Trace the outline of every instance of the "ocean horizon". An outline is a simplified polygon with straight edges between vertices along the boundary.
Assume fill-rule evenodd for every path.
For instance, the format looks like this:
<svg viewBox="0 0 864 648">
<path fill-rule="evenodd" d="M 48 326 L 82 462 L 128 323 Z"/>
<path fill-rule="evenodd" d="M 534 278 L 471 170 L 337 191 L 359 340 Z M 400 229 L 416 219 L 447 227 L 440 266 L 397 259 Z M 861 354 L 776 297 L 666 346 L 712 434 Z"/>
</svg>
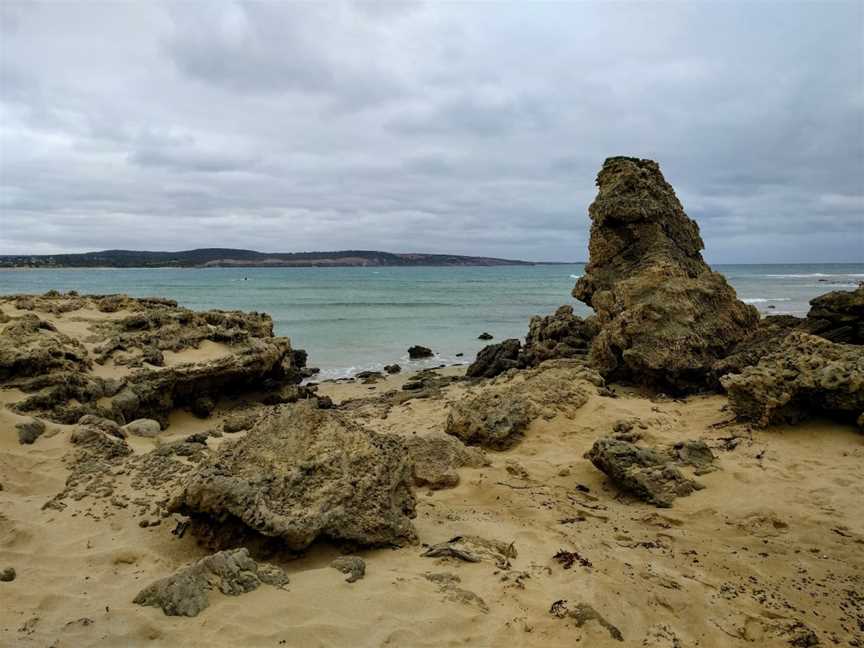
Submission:
<svg viewBox="0 0 864 648">
<path fill-rule="evenodd" d="M 52 290 L 99 294 L 126 293 L 132 296 L 159 296 L 177 300 L 180 305 L 197 310 L 218 309 L 266 312 L 273 317 L 276 334 L 291 337 L 293 347 L 308 350 L 310 366 L 321 368 L 318 380 L 346 377 L 363 370 L 378 370 L 394 362 L 413 368 L 470 362 L 480 348 L 490 343 L 476 338 L 485 331 L 498 340 L 525 336 L 531 316 L 547 314 L 567 303 L 581 316 L 592 314 L 590 309 L 570 296 L 571 289 L 583 271 L 584 263 L 553 265 L 477 267 L 240 268 L 117 268 L 13 269 L 0 272 L 0 294 L 41 293 Z M 855 288 L 864 278 L 864 264 L 717 264 L 712 267 L 726 276 L 742 300 L 757 307 L 762 314 L 806 315 L 809 300 L 825 292 Z M 431 348 L 436 355 L 428 360 L 409 361 L 406 348 L 417 343 Z"/>
</svg>

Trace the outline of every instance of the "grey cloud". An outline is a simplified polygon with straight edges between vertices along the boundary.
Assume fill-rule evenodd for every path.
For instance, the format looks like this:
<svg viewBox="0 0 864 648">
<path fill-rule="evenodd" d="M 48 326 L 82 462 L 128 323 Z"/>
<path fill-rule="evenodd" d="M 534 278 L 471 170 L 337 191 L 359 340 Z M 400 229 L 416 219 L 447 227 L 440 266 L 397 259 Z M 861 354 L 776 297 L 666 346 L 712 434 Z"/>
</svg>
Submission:
<svg viewBox="0 0 864 648">
<path fill-rule="evenodd" d="M 228 1 L 121 5 L 2 5 L 0 49 L 0 253 L 71 251 L 118 247 L 168 249 L 227 245 L 269 250 L 360 248 L 495 255 L 544 260 L 584 260 L 595 175 L 605 156 L 627 153 L 657 159 L 691 216 L 699 220 L 710 261 L 860 261 L 864 240 L 864 53 L 861 3 L 832 3 L 831 11 L 805 4 L 646 5 L 598 3 L 503 5 L 439 3 L 384 4 L 250 3 Z"/>
</svg>

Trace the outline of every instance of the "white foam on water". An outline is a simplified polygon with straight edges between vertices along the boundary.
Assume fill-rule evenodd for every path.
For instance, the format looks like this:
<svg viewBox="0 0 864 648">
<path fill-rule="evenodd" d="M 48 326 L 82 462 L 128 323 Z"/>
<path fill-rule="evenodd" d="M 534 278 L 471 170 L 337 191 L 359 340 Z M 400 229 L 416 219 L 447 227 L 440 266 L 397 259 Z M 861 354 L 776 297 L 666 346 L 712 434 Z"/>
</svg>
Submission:
<svg viewBox="0 0 864 648">
<path fill-rule="evenodd" d="M 791 301 L 791 298 L 784 298 L 745 298 L 741 300 L 745 303 L 752 304 L 760 303 L 773 302 L 780 302 Z"/>
<path fill-rule="evenodd" d="M 864 274 L 858 273 L 808 273 L 804 274 L 766 274 L 765 277 L 774 278 L 826 278 L 830 277 L 849 278 L 864 277 Z"/>
<path fill-rule="evenodd" d="M 570 278 L 574 279 L 578 279 L 581 278 L 582 275 L 569 274 Z"/>
</svg>

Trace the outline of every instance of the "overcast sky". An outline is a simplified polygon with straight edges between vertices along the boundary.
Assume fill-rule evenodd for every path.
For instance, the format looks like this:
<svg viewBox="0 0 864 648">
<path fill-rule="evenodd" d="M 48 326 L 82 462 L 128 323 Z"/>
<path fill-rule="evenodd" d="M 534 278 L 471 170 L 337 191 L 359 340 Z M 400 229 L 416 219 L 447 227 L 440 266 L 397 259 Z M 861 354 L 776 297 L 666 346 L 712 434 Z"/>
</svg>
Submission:
<svg viewBox="0 0 864 648">
<path fill-rule="evenodd" d="M 369 4 L 178 2 L 17 4 L 2 0 L 0 12 L 0 255 L 119 248 L 169 250 L 222 246 L 274 251 L 361 249 L 478 254 L 537 260 L 581 260 L 587 258 L 588 206 L 595 194 L 594 179 L 605 156 L 624 154 L 656 159 L 703 233 L 708 260 L 722 262 L 864 261 L 864 3 L 743 3 Z"/>
</svg>

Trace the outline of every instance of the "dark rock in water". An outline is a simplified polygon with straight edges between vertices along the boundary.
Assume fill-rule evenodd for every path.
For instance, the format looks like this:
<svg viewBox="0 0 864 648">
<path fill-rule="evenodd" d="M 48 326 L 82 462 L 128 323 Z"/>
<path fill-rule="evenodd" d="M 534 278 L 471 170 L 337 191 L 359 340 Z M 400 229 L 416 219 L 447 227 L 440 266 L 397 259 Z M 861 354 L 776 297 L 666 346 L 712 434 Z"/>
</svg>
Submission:
<svg viewBox="0 0 864 648">
<path fill-rule="evenodd" d="M 719 359 L 725 357 L 736 343 L 758 327 L 758 310 L 741 302 L 722 275 L 711 270 L 700 254 L 704 245 L 697 224 L 687 216 L 673 190 L 654 161 L 625 157 L 607 158 L 596 180 L 600 191 L 588 211 L 592 221 L 589 249 L 590 259 L 572 294 L 595 310 L 600 331 L 592 342 L 590 360 L 605 376 L 681 392 L 701 388 L 710 381 L 712 366 Z"/>
<path fill-rule="evenodd" d="M 659 507 L 670 507 L 676 497 L 688 495 L 704 487 L 700 484 L 685 477 L 675 465 L 671 455 L 651 448 L 641 447 L 629 442 L 609 437 L 605 437 L 596 441 L 585 456 L 614 482 L 640 499 Z M 682 451 L 683 463 L 697 462 L 701 467 L 710 462 L 703 450 L 711 451 L 698 445 Z"/>
<path fill-rule="evenodd" d="M 809 333 L 820 336 L 833 342 L 860 345 L 864 344 L 864 284 L 853 291 L 835 291 L 824 294 L 811 300 L 806 322 L 802 325 L 802 329 Z"/>
<path fill-rule="evenodd" d="M 521 350 L 521 345 L 518 339 L 507 339 L 500 343 L 484 347 L 477 355 L 476 359 L 467 369 L 466 376 L 473 378 L 491 378 L 510 369 L 522 367 Z"/>
<path fill-rule="evenodd" d="M 794 423 L 813 413 L 822 413 L 858 422 L 864 428 L 864 346 L 837 344 L 816 336 L 797 331 L 786 336 L 777 350 L 765 356 L 754 366 L 746 368 L 739 374 L 725 376 L 720 380 L 728 395 L 730 406 L 739 418 L 764 426 L 777 423 Z"/>
<path fill-rule="evenodd" d="M 401 366 L 398 364 L 394 364 L 390 365 L 384 365 L 384 371 L 388 374 L 397 374 L 401 372 Z"/>
<path fill-rule="evenodd" d="M 0 582 L 11 582 L 15 580 L 16 576 L 16 570 L 12 567 L 8 567 L 0 571 Z"/>
<path fill-rule="evenodd" d="M 218 544 L 220 534 L 230 535 L 244 532 L 280 539 L 290 550 L 304 549 L 318 537 L 351 541 L 363 545 L 386 545 L 414 541 L 416 535 L 411 519 L 415 516 L 412 488 L 412 465 L 403 442 L 397 437 L 368 431 L 336 411 L 318 409 L 310 400 L 282 408 L 257 423 L 246 436 L 235 443 L 223 445 L 213 456 L 199 464 L 171 505 L 171 509 L 191 516 L 201 530 L 211 534 Z"/>
<path fill-rule="evenodd" d="M 414 483 L 419 486 L 426 486 L 432 490 L 456 487 L 460 478 L 457 469 L 463 467 L 482 467 L 490 464 L 482 450 L 467 447 L 457 439 L 450 435 L 438 433 L 429 434 L 413 436 L 406 439 L 405 443 L 414 465 Z"/>
<path fill-rule="evenodd" d="M 478 337 L 478 339 L 483 340 L 489 340 L 493 339 L 494 336 L 487 332 L 482 332 Z"/>
<path fill-rule="evenodd" d="M 345 582 L 352 583 L 361 579 L 365 576 L 366 564 L 362 558 L 355 556 L 342 556 L 335 559 L 330 563 L 330 567 L 335 569 L 348 576 Z"/>
<path fill-rule="evenodd" d="M 420 359 L 434 356 L 432 350 L 426 347 L 418 345 L 416 345 L 408 348 L 409 359 Z"/>
<path fill-rule="evenodd" d="M 527 366 L 535 366 L 546 360 L 554 359 L 583 357 L 587 355 L 592 341 L 599 331 L 596 317 L 584 319 L 574 315 L 572 306 L 565 305 L 558 308 L 553 314 L 546 316 L 535 316 L 531 318 L 523 355 L 523 364 Z"/>
<path fill-rule="evenodd" d="M 240 548 L 232 550 L 219 552 L 200 560 L 170 576 L 155 582 L 144 589 L 136 596 L 133 602 L 143 606 L 160 607 L 166 615 L 194 617 L 209 606 L 209 590 L 217 589 L 225 595 L 236 596 L 255 590 L 263 583 L 278 586 L 287 584 L 289 579 L 282 570 L 272 565 L 256 563 L 249 555 L 248 549 Z"/>
<path fill-rule="evenodd" d="M 464 355 L 464 353 L 460 352 L 455 354 L 456 357 L 463 357 Z"/>
<path fill-rule="evenodd" d="M 18 435 L 19 443 L 23 445 L 33 444 L 45 431 L 45 423 L 36 418 L 31 418 L 29 421 L 21 422 L 15 425 Z"/>
</svg>

